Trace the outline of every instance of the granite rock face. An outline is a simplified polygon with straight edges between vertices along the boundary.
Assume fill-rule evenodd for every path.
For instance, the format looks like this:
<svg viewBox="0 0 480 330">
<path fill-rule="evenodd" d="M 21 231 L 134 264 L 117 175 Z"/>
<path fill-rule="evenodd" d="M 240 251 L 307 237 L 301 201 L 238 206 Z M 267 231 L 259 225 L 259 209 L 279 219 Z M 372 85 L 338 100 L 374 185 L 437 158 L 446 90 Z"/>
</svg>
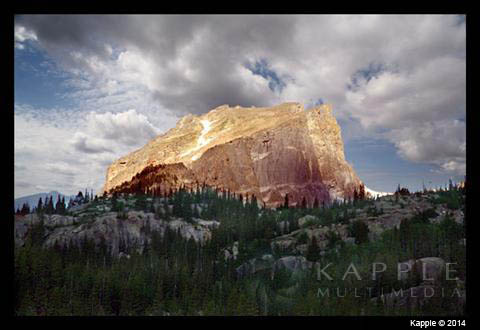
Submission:
<svg viewBox="0 0 480 330">
<path fill-rule="evenodd" d="M 242 264 L 236 268 L 237 277 L 241 278 L 263 271 L 268 271 L 272 274 L 282 269 L 286 270 L 289 272 L 294 272 L 309 271 L 314 267 L 319 265 L 319 263 L 308 261 L 305 257 L 301 256 L 286 256 L 276 259 L 270 254 L 266 254 L 259 258 L 253 258 Z"/>
<path fill-rule="evenodd" d="M 168 222 L 160 219 L 156 219 L 154 214 L 140 211 L 129 211 L 124 219 L 119 219 L 116 212 L 109 212 L 99 216 L 85 219 L 77 217 L 57 215 L 45 215 L 43 220 L 45 229 L 43 246 L 48 247 L 61 246 L 59 247 L 81 246 L 85 239 L 93 241 L 97 247 L 103 244 L 113 256 L 120 257 L 127 251 L 136 251 L 141 254 L 146 243 L 151 243 L 153 232 L 158 232 L 162 237 L 167 229 L 179 233 L 183 239 L 193 239 L 196 243 L 203 244 L 211 238 L 212 230 L 221 224 L 216 221 L 210 221 L 194 218 L 191 223 L 175 218 Z M 40 220 L 37 214 L 30 214 L 14 221 L 14 233 L 15 245 L 24 246 L 29 231 L 32 225 L 38 224 Z"/>
<path fill-rule="evenodd" d="M 103 191 L 109 194 L 116 192 L 154 192 L 160 194 L 183 187 L 194 190 L 201 184 L 249 197 L 255 195 L 258 202 L 269 207 L 277 207 L 284 203 L 286 193 L 291 207 L 300 204 L 303 199 L 311 206 L 315 201 L 328 203 L 335 199 L 352 197 L 354 189 L 358 189 L 362 183 L 345 159 L 341 132 L 329 105 L 323 105 L 307 110 L 297 103 L 286 103 L 267 108 L 249 108 L 221 106 L 201 116 L 189 115 L 181 119 L 174 128 L 152 140 L 142 148 L 121 158 L 109 166 Z"/>
</svg>

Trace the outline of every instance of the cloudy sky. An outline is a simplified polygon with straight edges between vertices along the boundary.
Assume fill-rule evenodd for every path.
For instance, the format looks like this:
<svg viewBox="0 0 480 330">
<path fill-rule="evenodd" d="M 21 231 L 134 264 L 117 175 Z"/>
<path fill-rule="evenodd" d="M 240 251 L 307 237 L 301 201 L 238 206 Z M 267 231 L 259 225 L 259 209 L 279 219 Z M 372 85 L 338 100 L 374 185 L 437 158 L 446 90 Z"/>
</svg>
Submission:
<svg viewBox="0 0 480 330">
<path fill-rule="evenodd" d="M 28 15 L 15 18 L 15 110 L 15 197 L 54 190 L 71 195 L 86 188 L 100 190 L 104 182 L 107 167 L 112 161 L 141 147 L 152 138 L 174 126 L 181 117 L 189 113 L 202 114 L 219 105 L 268 106 L 288 101 L 302 102 L 306 108 L 322 102 L 332 104 L 344 138 L 346 158 L 369 188 L 379 191 L 394 191 L 398 183 L 413 190 L 422 188 L 422 179 L 427 186 L 445 185 L 449 178 L 460 181 L 465 173 L 466 147 L 466 38 L 465 17 L 456 15 L 382 15 L 378 16 L 336 15 L 217 15 L 213 16 L 199 15 L 79 15 Z"/>
</svg>

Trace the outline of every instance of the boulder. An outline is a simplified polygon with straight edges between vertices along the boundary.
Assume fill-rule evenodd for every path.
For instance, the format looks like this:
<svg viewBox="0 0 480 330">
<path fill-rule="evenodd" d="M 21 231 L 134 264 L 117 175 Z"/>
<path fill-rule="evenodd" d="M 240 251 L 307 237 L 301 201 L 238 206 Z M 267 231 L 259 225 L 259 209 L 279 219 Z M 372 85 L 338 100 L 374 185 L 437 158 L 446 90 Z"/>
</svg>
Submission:
<svg viewBox="0 0 480 330">
<path fill-rule="evenodd" d="M 353 237 L 345 237 L 347 238 L 343 239 L 344 242 L 348 244 L 356 244 L 355 242 L 355 238 Z"/>
<path fill-rule="evenodd" d="M 272 240 L 271 245 L 272 250 L 289 251 L 293 251 L 295 247 L 296 241 L 297 240 L 293 237 L 279 237 L 279 238 Z"/>
<path fill-rule="evenodd" d="M 277 223 L 279 231 L 283 233 L 284 232 L 288 232 L 290 227 L 288 221 L 282 221 Z"/>
<path fill-rule="evenodd" d="M 239 242 L 237 241 L 233 243 L 233 245 L 229 248 L 227 248 L 223 250 L 224 252 L 224 259 L 225 261 L 232 260 L 236 260 L 238 256 L 239 250 Z"/>
<path fill-rule="evenodd" d="M 274 263 L 273 267 L 275 271 L 284 268 L 290 271 L 305 270 L 311 269 L 313 267 L 314 263 L 307 260 L 306 259 L 305 257 L 301 256 L 287 256 L 279 259 Z"/>
<path fill-rule="evenodd" d="M 301 256 L 286 256 L 275 260 L 272 255 L 267 254 L 262 256 L 261 258 L 253 258 L 236 268 L 237 277 L 242 278 L 246 276 L 254 274 L 261 271 L 270 271 L 272 274 L 277 271 L 281 269 L 285 269 L 290 272 L 304 271 L 312 268 L 315 263 L 308 261 L 305 257 Z"/>
<path fill-rule="evenodd" d="M 319 219 L 317 217 L 310 215 L 306 215 L 298 220 L 298 223 L 300 227 L 303 227 L 306 223 L 311 222 L 318 222 Z"/>
<path fill-rule="evenodd" d="M 273 256 L 267 254 L 262 256 L 261 258 L 253 258 L 236 268 L 237 277 L 242 278 L 246 276 L 254 274 L 261 271 L 272 269 L 274 259 Z"/>
</svg>

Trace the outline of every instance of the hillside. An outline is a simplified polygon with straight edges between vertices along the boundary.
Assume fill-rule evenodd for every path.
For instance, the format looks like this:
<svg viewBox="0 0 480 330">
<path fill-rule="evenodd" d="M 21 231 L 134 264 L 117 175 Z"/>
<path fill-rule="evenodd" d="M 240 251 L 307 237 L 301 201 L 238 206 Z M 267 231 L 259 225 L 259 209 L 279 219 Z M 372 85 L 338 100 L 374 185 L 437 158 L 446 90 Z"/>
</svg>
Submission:
<svg viewBox="0 0 480 330">
<path fill-rule="evenodd" d="M 34 286 L 39 293 L 46 283 L 60 288 L 75 273 L 74 285 L 46 304 L 43 312 L 34 312 L 36 304 L 20 294 L 18 313 L 73 314 L 89 315 L 101 313 L 121 315 L 307 315 L 311 312 L 317 315 L 407 315 L 413 311 L 423 315 L 463 314 L 465 271 L 464 191 L 458 190 L 387 196 L 372 200 L 359 200 L 345 204 L 334 204 L 330 207 L 303 208 L 259 209 L 257 204 L 206 189 L 191 193 L 180 191 L 167 198 L 147 196 L 129 196 L 113 198 L 102 198 L 76 208 L 67 215 L 29 215 L 15 219 L 16 264 L 21 265 L 16 277 L 20 282 L 36 276 L 47 266 L 51 272 Z M 389 295 L 392 291 L 403 290 L 425 291 L 437 288 L 433 299 L 421 295 L 413 300 Z M 320 290 L 334 292 L 337 287 L 350 291 L 357 287 L 360 296 L 335 297 L 333 293 L 326 297 L 318 296 Z M 343 281 L 341 277 L 353 261 L 361 277 L 360 281 Z M 388 269 L 377 280 L 371 281 L 372 262 L 384 262 Z M 445 282 L 443 274 L 447 263 L 452 263 L 459 280 Z M 318 279 L 318 268 L 329 264 L 333 281 Z M 406 272 L 397 280 L 397 264 L 411 265 L 413 272 Z M 428 272 L 428 281 L 419 280 L 413 271 L 425 267 Z M 92 310 L 85 307 L 97 292 L 103 297 Z M 438 298 L 439 287 L 447 287 L 452 296 Z M 27 263 L 33 270 L 32 274 L 25 272 Z M 76 297 L 74 302 L 68 302 L 70 293 Z M 118 304 L 111 300 L 112 294 L 117 295 Z M 83 286 L 85 294 L 77 296 Z M 107 276 L 108 287 L 102 286 Z M 53 260 L 45 265 L 42 260 Z M 133 289 L 143 286 L 146 290 Z"/>
</svg>

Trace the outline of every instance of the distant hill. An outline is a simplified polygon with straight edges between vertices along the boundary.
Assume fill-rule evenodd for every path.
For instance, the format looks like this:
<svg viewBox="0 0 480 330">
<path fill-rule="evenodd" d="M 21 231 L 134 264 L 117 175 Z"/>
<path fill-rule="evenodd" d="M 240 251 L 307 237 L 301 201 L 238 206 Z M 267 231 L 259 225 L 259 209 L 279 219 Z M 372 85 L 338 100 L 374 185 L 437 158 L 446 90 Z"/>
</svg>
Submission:
<svg viewBox="0 0 480 330">
<path fill-rule="evenodd" d="M 65 201 L 68 206 L 70 199 L 76 198 L 75 197 L 75 195 L 70 195 L 68 196 L 60 193 L 56 191 L 50 191 L 52 192 L 44 193 L 40 193 L 21 197 L 14 200 L 14 206 L 15 210 L 22 207 L 24 203 L 28 203 L 31 209 L 37 206 L 39 199 L 42 198 L 42 201 L 45 202 L 46 198 L 52 196 L 54 205 L 55 205 L 56 202 L 59 195 L 60 195 L 60 198 L 65 197 Z"/>
</svg>

